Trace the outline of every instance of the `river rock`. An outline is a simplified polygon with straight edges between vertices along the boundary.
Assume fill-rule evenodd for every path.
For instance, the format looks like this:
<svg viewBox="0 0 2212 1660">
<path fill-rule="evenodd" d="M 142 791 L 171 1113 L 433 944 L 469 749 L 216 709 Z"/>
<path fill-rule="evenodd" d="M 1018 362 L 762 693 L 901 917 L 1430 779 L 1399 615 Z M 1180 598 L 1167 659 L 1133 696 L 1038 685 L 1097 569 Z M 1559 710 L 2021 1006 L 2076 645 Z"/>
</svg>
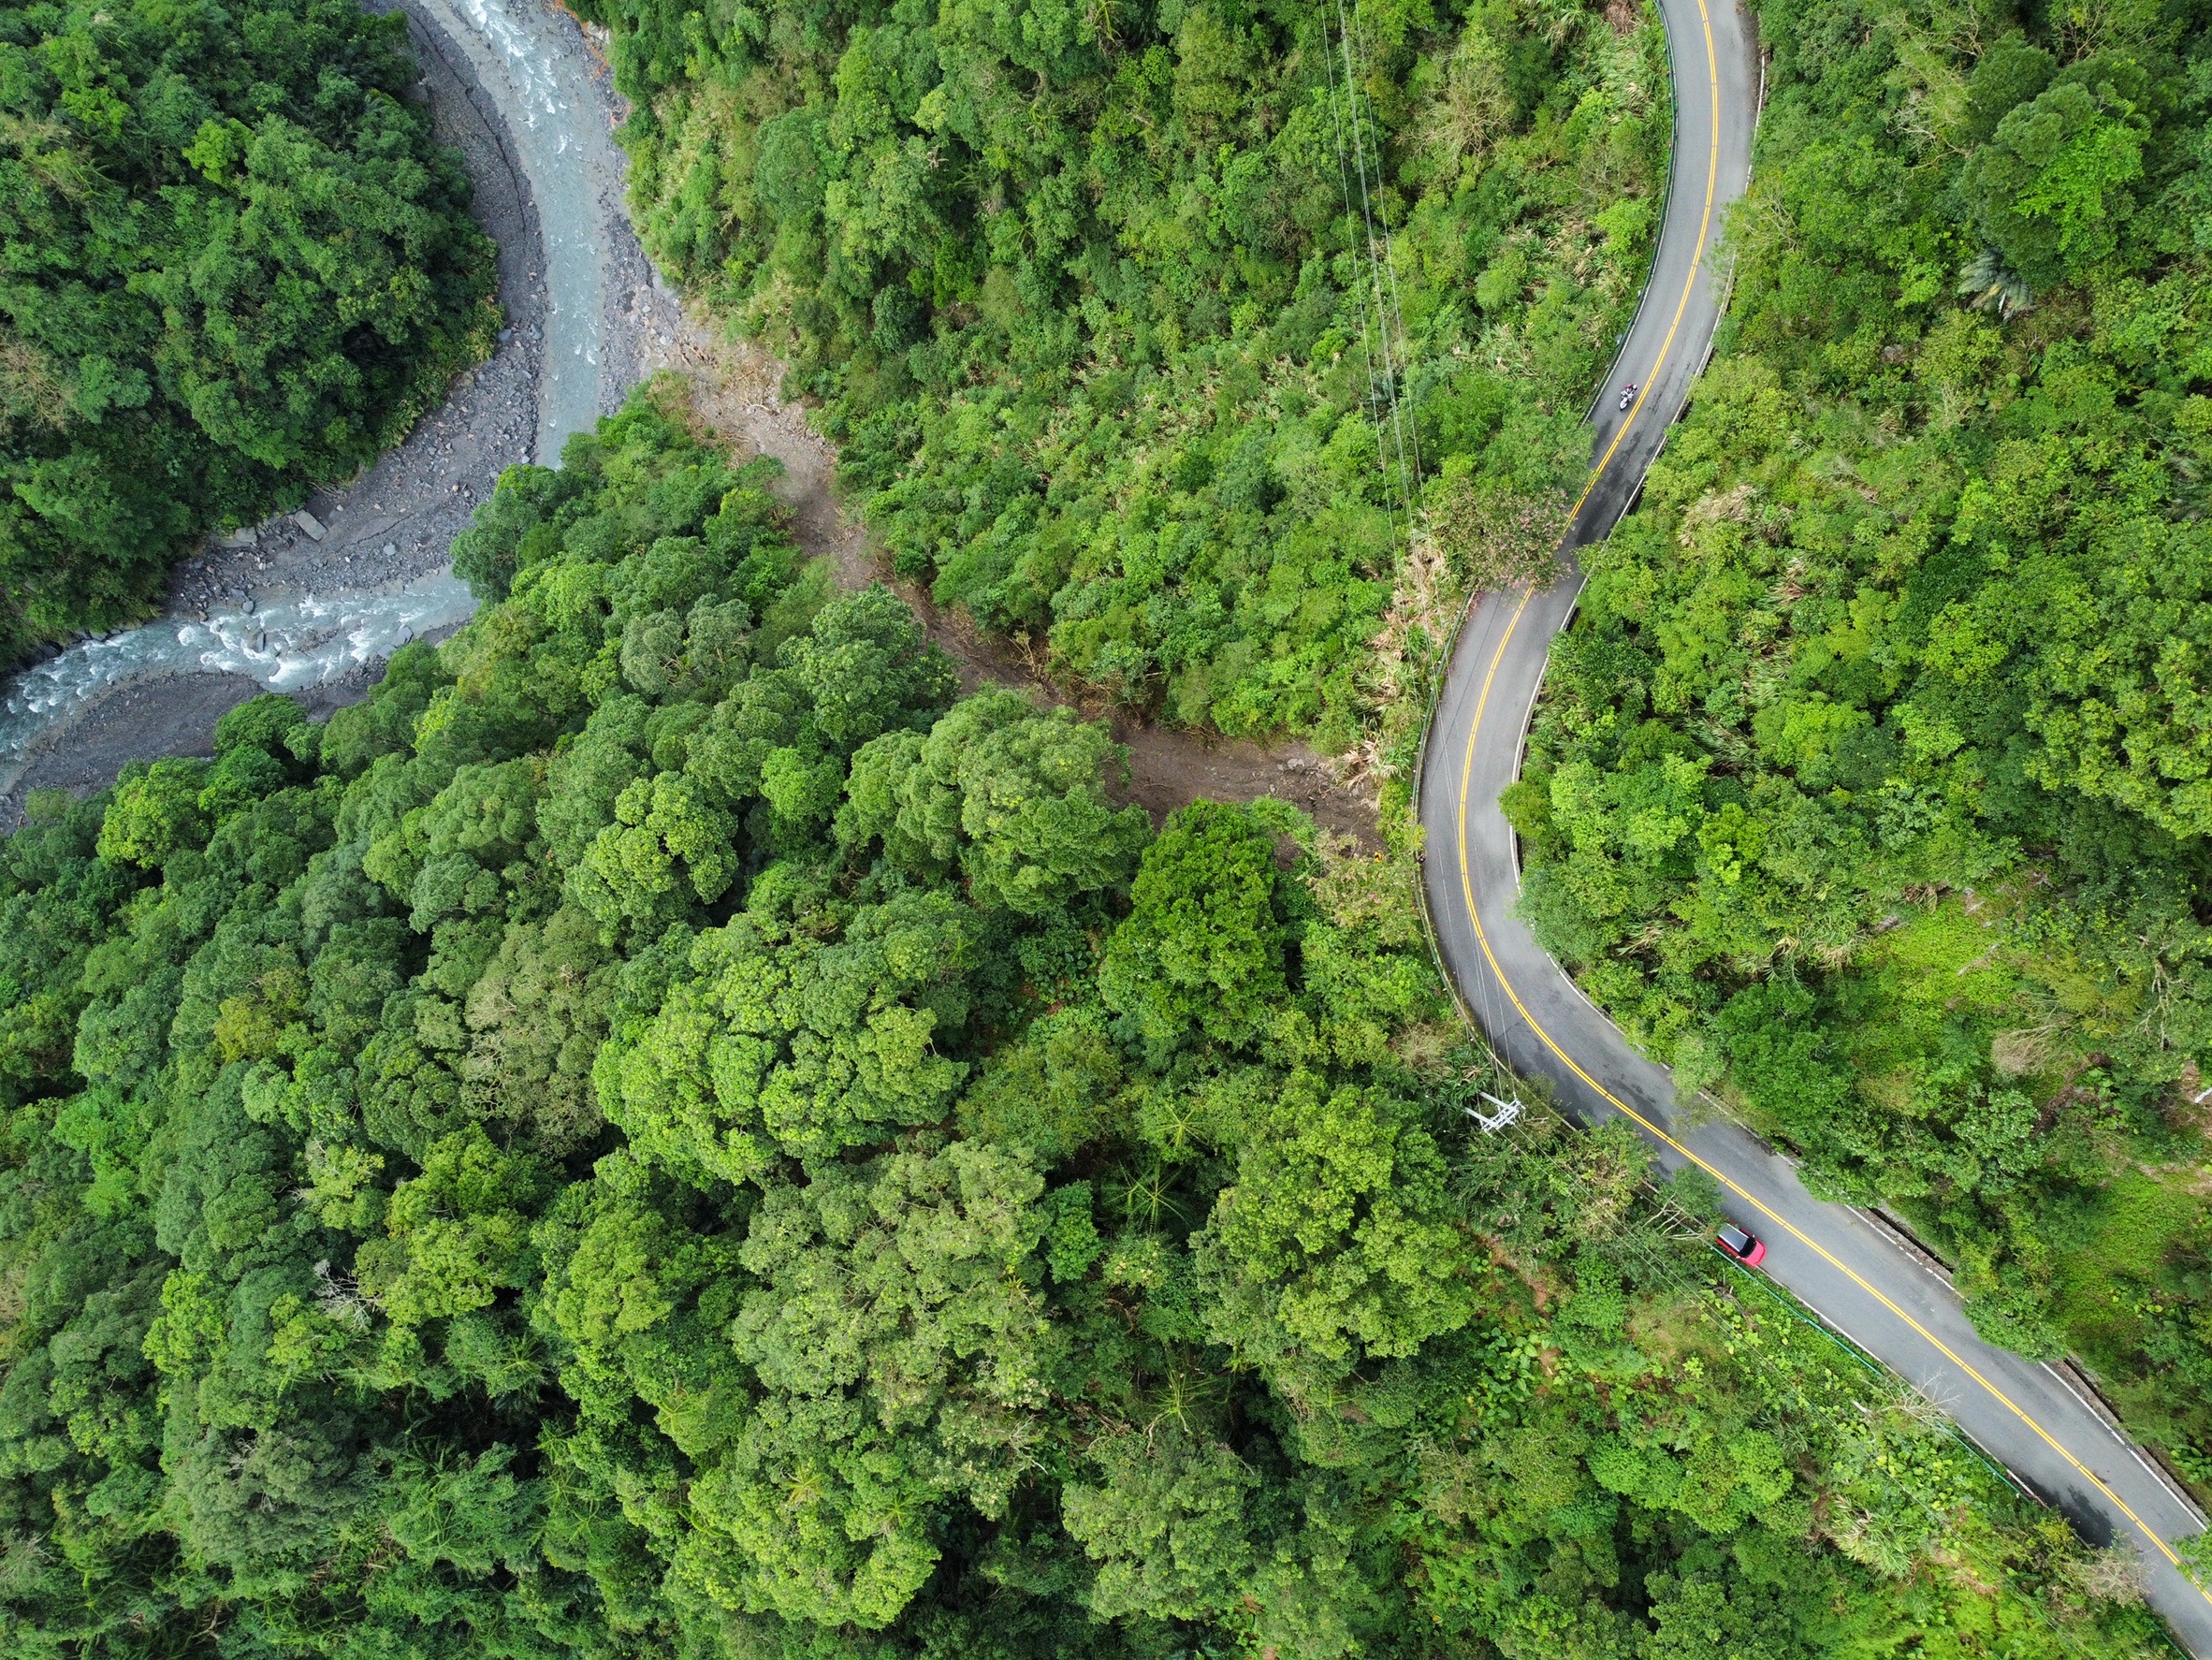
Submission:
<svg viewBox="0 0 2212 1660">
<path fill-rule="evenodd" d="M 324 539 L 327 533 L 327 527 L 313 514 L 302 508 L 292 516 L 293 521 L 311 540 L 318 543 Z"/>
</svg>

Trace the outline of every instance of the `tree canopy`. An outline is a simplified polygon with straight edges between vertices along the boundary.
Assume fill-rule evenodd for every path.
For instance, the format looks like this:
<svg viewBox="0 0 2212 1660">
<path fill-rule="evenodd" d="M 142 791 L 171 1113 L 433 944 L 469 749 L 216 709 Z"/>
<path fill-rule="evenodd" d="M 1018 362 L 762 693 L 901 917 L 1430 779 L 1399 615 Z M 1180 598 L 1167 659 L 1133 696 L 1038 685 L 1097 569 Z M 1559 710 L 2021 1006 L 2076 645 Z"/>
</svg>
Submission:
<svg viewBox="0 0 2212 1660">
<path fill-rule="evenodd" d="M 888 589 L 844 593 L 793 545 L 764 462 L 735 467 L 662 382 L 546 468 L 512 468 L 453 551 L 482 608 L 452 640 L 400 651 L 368 700 L 317 723 L 270 697 L 226 717 L 211 761 L 155 761 L 88 802 L 44 795 L 0 852 L 0 1635 L 9 1654 L 883 1660 L 1215 1654 L 1715 1660 L 1895 1652 L 2147 1657 L 2161 1638 L 2123 1563 L 2022 1504 L 1937 1421 L 1700 1244 L 1701 1196 L 1657 1189 L 1632 1137 L 1571 1134 L 1536 1095 L 1513 1136 L 1482 1137 L 1463 1109 L 1480 1088 L 1519 1088 L 1461 1034 L 1428 957 L 1406 838 L 1362 851 L 1278 802 L 1190 804 L 1157 826 L 1123 800 L 1124 761 L 1106 728 L 1000 689 L 971 695 Z M 1465 586 L 1531 563 L 1579 458 L 1579 406 L 1634 293 L 1666 132 L 1659 34 L 1634 7 L 1369 7 L 1349 48 L 1310 8 L 1168 4 L 1132 9 L 606 7 L 644 232 L 661 259 L 787 346 L 894 553 L 990 623 L 1042 638 L 1064 674 L 1173 720 L 1405 747 L 1410 681 Z M 2007 129 L 1991 172 L 2028 228 L 1989 221 L 2018 258 L 2084 259 L 2139 222 L 2120 81 Z M 1651 780 L 1583 782 L 1656 856 L 1712 771 L 1677 745 Z M 1796 981 L 1713 1039 L 1821 1088 Z M 1417 415 L 1433 533 L 1405 542 L 1406 492 L 1390 415 Z M 2022 1164 L 2017 1103 L 1996 1091 L 1972 1146 L 1992 1170 Z M 2057 80 L 2016 52 L 1986 140 Z"/>
<path fill-rule="evenodd" d="M 1760 10 L 1774 58 L 1752 190 L 1734 226 L 1734 301 L 1714 364 L 1622 531 L 1594 550 L 1576 628 L 1560 641 L 1521 780 L 1506 797 L 1529 863 L 1526 909 L 1541 940 L 1693 1090 L 1710 1085 L 1800 1150 L 1827 1191 L 1892 1207 L 1954 1262 L 1982 1332 L 2033 1356 L 2079 1351 L 2182 1472 L 2212 1481 L 2212 1335 L 2198 1313 L 2207 1282 L 2204 1113 L 2212 1073 L 2212 816 L 2204 727 L 2207 547 L 2203 500 L 2212 340 L 2212 61 L 2201 10 L 2133 10 L 2090 31 L 2074 19 L 1937 5 L 1906 14 L 1841 0 Z"/>
<path fill-rule="evenodd" d="M 640 0 L 589 0 L 634 111 L 624 131 L 636 223 L 657 262 L 782 356 L 839 449 L 839 478 L 902 573 L 1043 654 L 1061 680 L 1175 723 L 1236 733 L 1308 732 L 1335 750 L 1377 735 L 1408 764 L 1419 734 L 1389 710 L 1394 653 L 1438 645 L 1451 610 L 1432 590 L 1491 568 L 1490 527 L 1524 523 L 1546 556 L 1582 459 L 1581 412 L 1640 290 L 1668 148 L 1666 48 L 1655 20 L 1626 5 L 1387 4 L 1349 12 L 1268 0 L 1160 0 L 1100 10 L 1045 6 L 777 4 L 690 12 Z M 1404 569 L 1416 510 L 1426 521 L 1416 574 Z"/>
<path fill-rule="evenodd" d="M 1253 1647 L 1285 1656 L 1814 1656 L 1941 1632 L 2022 1656 L 2148 1655 L 2158 1630 L 2119 1567 L 2020 1507 L 1972 1456 L 1782 1307 L 1715 1294 L 1716 1258 L 1681 1241 L 1630 1139 L 1574 1137 L 1538 1107 L 1522 1141 L 1484 1141 L 1459 1108 L 1492 1072 L 1454 1037 L 1424 950 L 1409 858 L 1342 846 L 1282 804 L 1189 806 L 1159 830 L 1117 801 L 1120 759 L 1105 731 L 1000 690 L 955 700 L 949 666 L 887 590 L 837 595 L 799 560 L 759 463 L 734 469 L 660 386 L 568 448 L 560 470 L 513 469 L 462 546 L 485 605 L 453 640 L 404 648 L 368 701 L 314 723 L 274 696 L 226 716 L 212 762 L 156 762 L 90 802 L 41 795 L 0 859 L 0 1640 L 11 1656 L 706 1657 L 1160 1656 Z"/>
</svg>

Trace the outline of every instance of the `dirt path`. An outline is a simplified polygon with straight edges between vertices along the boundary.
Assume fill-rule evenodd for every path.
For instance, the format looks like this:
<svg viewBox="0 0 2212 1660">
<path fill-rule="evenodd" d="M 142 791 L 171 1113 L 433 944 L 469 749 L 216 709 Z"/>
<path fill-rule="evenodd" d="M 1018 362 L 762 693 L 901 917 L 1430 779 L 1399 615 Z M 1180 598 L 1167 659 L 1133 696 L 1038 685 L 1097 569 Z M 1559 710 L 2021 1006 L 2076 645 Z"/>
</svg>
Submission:
<svg viewBox="0 0 2212 1660">
<path fill-rule="evenodd" d="M 852 589 L 881 579 L 901 594 L 922 619 L 929 633 L 958 663 L 964 690 L 1003 684 L 1109 721 L 1130 759 L 1128 798 L 1144 807 L 1157 823 L 1175 808 L 1200 798 L 1243 802 L 1266 794 L 1295 803 L 1329 831 L 1353 837 L 1363 849 L 1380 846 L 1374 803 L 1339 781 L 1329 763 L 1303 743 L 1287 740 L 1265 744 L 1144 724 L 1127 709 L 1072 695 L 1045 677 L 1041 662 L 1007 641 L 982 633 L 964 613 L 939 608 L 922 585 L 895 576 L 860 525 L 843 511 L 835 493 L 835 448 L 808 424 L 803 407 L 781 398 L 782 365 L 749 342 L 722 341 L 710 322 L 693 313 L 648 360 L 651 367 L 674 370 L 688 380 L 696 415 L 741 456 L 769 455 L 786 469 L 777 492 L 793 514 L 802 546 L 832 561 L 840 581 Z"/>
<path fill-rule="evenodd" d="M 835 496 L 835 451 L 780 395 L 781 365 L 754 348 L 725 344 L 660 282 L 642 253 L 621 200 L 618 166 L 604 134 L 620 114 L 594 41 L 563 14 L 541 14 L 533 0 L 370 0 L 405 6 L 439 138 L 462 152 L 476 188 L 474 211 L 500 249 L 500 293 L 509 321 L 494 358 L 458 383 L 449 400 L 351 486 L 319 492 L 307 503 L 321 535 L 284 517 L 180 565 L 161 627 L 210 623 L 263 654 L 259 620 L 290 596 L 375 593 L 438 581 L 450 547 L 507 463 L 532 459 L 591 413 L 610 413 L 645 374 L 669 367 L 689 377 L 702 418 L 743 454 L 774 456 L 787 470 L 780 490 L 807 548 L 830 558 L 847 586 L 890 580 L 959 665 L 964 688 L 1006 684 L 1108 721 L 1129 754 L 1128 795 L 1157 819 L 1196 798 L 1246 801 L 1266 794 L 1296 803 L 1330 830 L 1376 845 L 1374 808 L 1305 745 L 1214 738 L 1142 724 L 1127 710 L 1072 696 L 1044 678 L 1041 663 L 935 605 L 924 587 L 895 579 Z M 21 779 L 0 795 L 0 834 L 15 825 L 30 789 L 96 790 L 132 760 L 209 752 L 215 720 L 269 681 L 269 675 L 153 668 L 102 688 L 75 692 L 57 660 L 50 706 L 62 712 L 21 750 Z M 514 121 L 532 88 L 555 98 L 569 138 L 602 159 L 588 166 L 550 168 L 544 152 L 561 134 L 518 133 Z M 294 693 L 316 715 L 364 696 L 402 632 L 388 628 L 353 671 Z M 465 597 L 452 619 L 425 619 L 413 632 L 437 638 L 466 612 Z"/>
</svg>

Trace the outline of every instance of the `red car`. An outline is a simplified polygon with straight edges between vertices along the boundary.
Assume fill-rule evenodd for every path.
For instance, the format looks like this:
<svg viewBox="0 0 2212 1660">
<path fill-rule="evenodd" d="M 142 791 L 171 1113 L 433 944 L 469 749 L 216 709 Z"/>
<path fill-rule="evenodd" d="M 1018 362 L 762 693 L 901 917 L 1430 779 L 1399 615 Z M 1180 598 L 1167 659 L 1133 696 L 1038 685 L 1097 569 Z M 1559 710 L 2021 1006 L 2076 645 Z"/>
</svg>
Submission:
<svg viewBox="0 0 2212 1660">
<path fill-rule="evenodd" d="M 1763 1261 L 1768 1250 L 1764 1243 L 1731 1224 L 1723 1226 L 1716 1236 L 1716 1244 L 1726 1253 L 1747 1267 L 1756 1267 Z"/>
</svg>

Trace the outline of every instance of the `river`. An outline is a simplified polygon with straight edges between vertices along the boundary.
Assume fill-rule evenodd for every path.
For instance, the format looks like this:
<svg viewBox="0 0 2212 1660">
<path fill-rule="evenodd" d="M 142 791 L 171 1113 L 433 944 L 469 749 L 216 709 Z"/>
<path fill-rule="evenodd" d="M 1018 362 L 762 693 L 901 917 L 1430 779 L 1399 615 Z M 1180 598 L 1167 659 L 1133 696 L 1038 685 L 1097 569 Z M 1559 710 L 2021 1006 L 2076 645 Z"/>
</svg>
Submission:
<svg viewBox="0 0 2212 1660">
<path fill-rule="evenodd" d="M 470 616 L 473 600 L 443 559 L 451 530 L 510 459 L 554 464 L 568 436 L 589 428 L 627 388 L 637 353 L 608 338 L 633 317 L 627 294 L 646 274 L 620 207 L 622 159 L 611 138 L 611 100 L 577 22 L 541 0 L 403 0 L 427 73 L 450 99 L 464 93 L 496 150 L 467 153 L 482 198 L 494 182 L 528 197 L 506 236 L 535 239 L 525 255 L 502 246 L 502 294 L 530 334 L 520 395 L 534 399 L 535 422 L 500 442 L 479 443 L 473 404 L 448 406 L 445 425 L 464 428 L 458 441 L 425 434 L 383 459 L 364 488 L 347 524 L 364 581 L 349 580 L 356 560 L 313 559 L 314 582 L 290 581 L 283 565 L 222 604 L 175 606 L 158 620 L 78 644 L 12 677 L 0 699 L 0 798 L 14 791 L 41 743 L 118 689 L 162 677 L 242 677 L 272 692 L 304 692 L 357 675 L 414 637 L 447 631 Z M 436 558 L 395 581 L 386 575 L 392 562 L 408 563 L 395 540 L 408 523 L 436 545 Z M 288 516 L 263 528 L 264 537 L 313 556 L 339 528 L 335 519 L 308 544 Z M 406 512 L 371 512 L 401 498 L 417 503 Z M 503 162 L 508 180 L 485 177 Z"/>
</svg>

